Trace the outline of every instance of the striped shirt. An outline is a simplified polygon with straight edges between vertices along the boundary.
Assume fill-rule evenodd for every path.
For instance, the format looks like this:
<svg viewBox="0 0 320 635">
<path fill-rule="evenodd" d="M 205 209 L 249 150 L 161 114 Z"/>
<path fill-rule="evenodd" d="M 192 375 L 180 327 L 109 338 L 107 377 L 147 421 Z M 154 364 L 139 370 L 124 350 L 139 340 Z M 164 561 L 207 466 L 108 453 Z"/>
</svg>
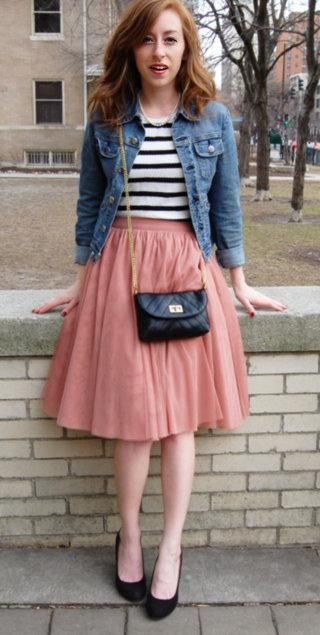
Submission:
<svg viewBox="0 0 320 635">
<path fill-rule="evenodd" d="M 185 181 L 181 164 L 172 139 L 172 123 L 167 123 L 160 127 L 155 126 L 144 121 L 144 126 L 146 130 L 146 135 L 139 152 L 130 171 L 128 183 L 131 215 L 140 217 L 170 219 L 174 220 L 190 218 L 190 213 Z M 117 212 L 117 216 L 126 216 L 126 204 L 124 191 Z"/>
</svg>

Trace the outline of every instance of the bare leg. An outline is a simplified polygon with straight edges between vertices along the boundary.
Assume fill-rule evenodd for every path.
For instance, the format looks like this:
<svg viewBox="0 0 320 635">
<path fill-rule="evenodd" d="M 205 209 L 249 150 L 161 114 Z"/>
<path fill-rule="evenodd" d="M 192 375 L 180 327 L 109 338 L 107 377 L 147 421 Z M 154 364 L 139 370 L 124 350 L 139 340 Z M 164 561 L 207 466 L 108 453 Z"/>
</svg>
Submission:
<svg viewBox="0 0 320 635">
<path fill-rule="evenodd" d="M 159 548 L 159 556 L 155 568 L 152 585 L 151 592 L 154 597 L 165 599 L 172 597 L 175 593 L 177 585 L 180 560 L 181 542 L 182 532 L 191 495 L 195 458 L 195 450 L 194 433 L 190 432 L 167 437 L 161 440 L 161 453 L 162 485 L 164 509 L 164 529 Z"/>
<path fill-rule="evenodd" d="M 118 506 L 121 522 L 120 542 L 118 564 L 118 572 L 121 580 L 129 582 L 139 581 L 143 575 L 142 555 L 140 541 L 139 514 L 142 496 L 149 468 L 151 441 L 141 442 L 118 440 L 116 444 L 114 462 L 115 479 L 118 498 Z"/>
</svg>

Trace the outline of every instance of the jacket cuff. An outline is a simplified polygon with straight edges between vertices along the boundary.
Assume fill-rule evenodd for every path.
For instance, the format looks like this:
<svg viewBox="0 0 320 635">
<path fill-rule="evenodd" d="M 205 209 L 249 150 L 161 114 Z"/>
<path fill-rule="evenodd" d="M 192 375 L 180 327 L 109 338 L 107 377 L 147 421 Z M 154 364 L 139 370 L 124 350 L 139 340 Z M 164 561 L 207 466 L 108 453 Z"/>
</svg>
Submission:
<svg viewBox="0 0 320 635">
<path fill-rule="evenodd" d="M 89 246 L 75 245 L 75 258 L 74 262 L 77 264 L 84 265 L 86 264 L 89 258 L 91 250 Z"/>
<path fill-rule="evenodd" d="M 245 259 L 244 250 L 242 246 L 232 248 L 223 250 L 217 250 L 216 253 L 217 260 L 220 266 L 224 268 L 233 268 L 239 266 L 245 265 Z"/>
</svg>

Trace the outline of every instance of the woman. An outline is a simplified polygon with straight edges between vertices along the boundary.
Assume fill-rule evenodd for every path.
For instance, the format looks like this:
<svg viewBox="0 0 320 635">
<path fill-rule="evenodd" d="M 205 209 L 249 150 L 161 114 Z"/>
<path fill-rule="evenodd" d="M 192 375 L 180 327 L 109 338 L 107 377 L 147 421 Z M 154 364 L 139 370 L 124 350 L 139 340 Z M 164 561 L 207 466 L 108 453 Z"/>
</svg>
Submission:
<svg viewBox="0 0 320 635">
<path fill-rule="evenodd" d="M 190 13 L 179 0 L 134 0 L 123 16 L 106 50 L 104 61 L 105 70 L 90 100 L 90 118 L 85 131 L 76 226 L 76 261 L 80 266 L 75 284 L 33 311 L 43 313 L 64 304 L 62 315 L 66 317 L 57 346 L 44 397 L 44 409 L 66 427 L 90 430 L 93 435 L 117 439 L 115 454 L 115 473 L 121 528 L 116 537 L 116 587 L 127 599 L 141 600 L 146 592 L 139 524 L 139 510 L 148 470 L 152 442 L 161 439 L 161 472 L 164 513 L 164 529 L 147 598 L 147 612 L 153 619 L 166 616 L 176 607 L 182 560 L 181 537 L 190 497 L 194 468 L 194 431 L 201 427 L 236 428 L 249 413 L 244 359 L 239 329 L 233 303 L 218 264 L 229 269 L 235 295 L 252 317 L 259 306 L 282 311 L 286 306 L 261 294 L 246 285 L 243 268 L 242 226 L 236 153 L 231 118 L 226 108 L 216 102 L 214 83 L 202 64 L 197 30 Z M 119 123 L 122 127 L 129 178 L 130 201 L 140 290 L 160 292 L 200 288 L 201 267 L 206 268 L 210 332 L 200 337 L 147 343 L 138 339 L 132 291 L 124 189 L 124 176 L 118 134 Z"/>
</svg>

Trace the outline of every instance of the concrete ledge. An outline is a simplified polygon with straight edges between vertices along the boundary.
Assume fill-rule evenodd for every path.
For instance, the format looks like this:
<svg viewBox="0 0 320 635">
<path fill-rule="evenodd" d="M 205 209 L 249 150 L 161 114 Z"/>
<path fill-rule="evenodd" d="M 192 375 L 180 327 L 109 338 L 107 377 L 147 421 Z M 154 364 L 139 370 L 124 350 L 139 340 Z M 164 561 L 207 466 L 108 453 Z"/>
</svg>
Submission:
<svg viewBox="0 0 320 635">
<path fill-rule="evenodd" d="M 315 351 L 320 350 L 320 285 L 310 287 L 264 287 L 259 290 L 288 304 L 288 311 L 282 314 L 268 311 L 259 311 L 255 318 L 249 318 L 242 307 L 236 302 L 246 352 L 284 352 Z M 0 356 L 16 356 L 33 355 L 37 356 L 52 355 L 57 337 L 63 320 L 60 315 L 60 309 L 42 316 L 34 315 L 31 311 L 33 307 L 55 295 L 57 290 L 0 290 Z"/>
<path fill-rule="evenodd" d="M 57 337 L 61 327 L 62 319 L 59 310 L 40 316 L 32 313 L 32 308 L 40 304 L 54 295 L 58 291 L 55 289 L 48 290 L 0 290 L 0 356 L 16 356 L 33 355 L 37 356 L 52 355 Z"/>
<path fill-rule="evenodd" d="M 287 304 L 289 309 L 283 313 L 279 313 L 272 311 L 259 311 L 254 319 L 248 317 L 239 303 L 237 304 L 245 352 L 291 352 L 316 351 L 320 350 L 320 286 L 306 286 L 304 287 L 266 287 L 258 288 L 261 292 Z"/>
</svg>

